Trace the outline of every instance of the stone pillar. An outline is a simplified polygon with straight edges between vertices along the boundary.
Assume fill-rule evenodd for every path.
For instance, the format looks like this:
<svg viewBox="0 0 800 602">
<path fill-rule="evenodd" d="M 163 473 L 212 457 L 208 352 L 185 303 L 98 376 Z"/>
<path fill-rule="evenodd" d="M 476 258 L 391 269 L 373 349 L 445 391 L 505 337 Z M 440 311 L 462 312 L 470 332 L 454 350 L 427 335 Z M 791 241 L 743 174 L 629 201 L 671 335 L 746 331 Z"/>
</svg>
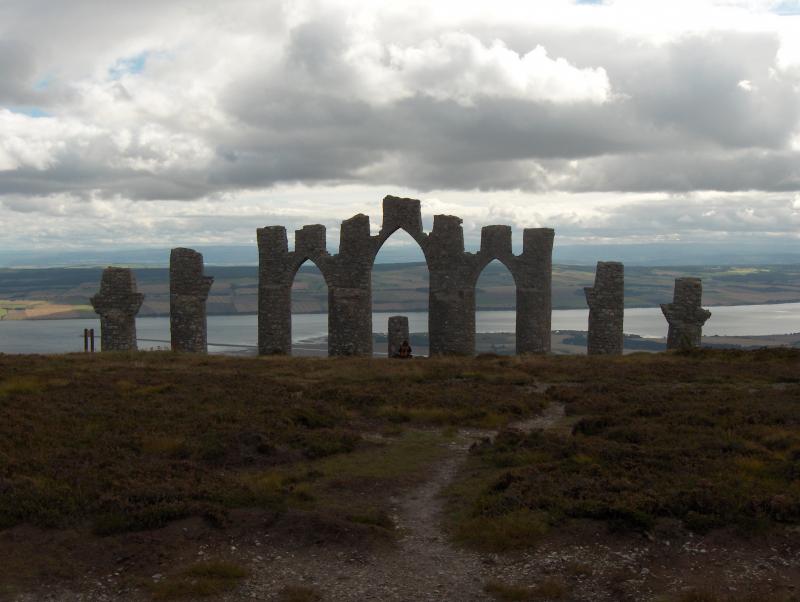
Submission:
<svg viewBox="0 0 800 602">
<path fill-rule="evenodd" d="M 552 280 L 552 253 L 554 238 L 554 230 L 549 228 L 524 229 L 523 236 L 523 252 L 518 258 L 515 276 L 516 284 L 516 354 L 537 353 L 548 353 L 551 348 Z"/>
<path fill-rule="evenodd" d="M 584 288 L 586 299 L 590 309 L 588 324 L 588 344 L 587 351 L 589 355 L 622 355 L 624 340 L 623 333 L 624 299 L 624 267 L 622 263 L 616 262 L 597 262 L 594 286 Z"/>
<path fill-rule="evenodd" d="M 103 271 L 99 293 L 91 297 L 90 301 L 96 313 L 100 314 L 101 330 L 101 351 L 129 351 L 137 349 L 135 318 L 143 302 L 144 295 L 137 292 L 136 280 L 131 269 L 114 267 L 108 267 Z"/>
<path fill-rule="evenodd" d="M 413 236 L 422 234 L 421 205 L 420 200 L 388 196 L 383 199 L 382 207 L 383 211 L 381 231 L 387 235 L 389 235 L 401 227 Z"/>
<path fill-rule="evenodd" d="M 288 258 L 288 247 L 286 231 L 281 225 L 257 229 L 257 240 L 259 252 L 258 324 L 258 351 L 259 355 L 280 354 L 291 354 L 291 294 L 292 278 Z"/>
<path fill-rule="evenodd" d="M 371 356 L 373 351 L 372 334 L 372 313 L 371 272 L 374 255 L 373 243 L 370 233 L 369 219 L 366 215 L 360 214 L 342 222 L 341 228 L 339 252 L 331 262 L 329 276 L 329 335 L 328 339 L 329 355 L 336 356 L 364 355 Z"/>
<path fill-rule="evenodd" d="M 403 341 L 409 341 L 409 329 L 408 318 L 405 316 L 391 316 L 388 320 L 388 357 L 391 358 L 397 353 Z"/>
<path fill-rule="evenodd" d="M 461 219 L 454 216 L 436 215 L 432 232 L 429 237 L 427 254 L 430 280 L 429 297 L 429 323 L 430 355 L 473 355 L 475 348 L 475 290 L 472 264 L 465 255 Z"/>
<path fill-rule="evenodd" d="M 677 278 L 675 283 L 673 303 L 667 304 L 661 304 L 662 311 L 669 324 L 667 343 L 667 349 L 689 349 L 700 345 L 702 333 L 702 327 L 707 320 L 711 316 L 711 312 L 701 307 L 702 287 L 701 278 Z"/>
<path fill-rule="evenodd" d="M 174 351 L 191 352 L 207 352 L 207 335 L 206 302 L 213 278 L 204 275 L 203 258 L 201 254 L 191 249 L 183 248 L 176 248 L 171 250 L 170 261 L 170 314 L 171 346 Z"/>
</svg>

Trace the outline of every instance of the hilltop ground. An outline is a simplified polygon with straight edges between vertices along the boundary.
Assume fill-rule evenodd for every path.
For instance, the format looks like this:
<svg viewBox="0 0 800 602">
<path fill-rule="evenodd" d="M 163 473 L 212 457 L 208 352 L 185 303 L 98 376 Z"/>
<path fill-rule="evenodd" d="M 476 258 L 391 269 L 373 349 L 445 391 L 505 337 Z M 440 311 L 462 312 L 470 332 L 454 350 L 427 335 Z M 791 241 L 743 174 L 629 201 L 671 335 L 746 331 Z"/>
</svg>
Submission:
<svg viewBox="0 0 800 602">
<path fill-rule="evenodd" d="M 617 358 L 553 357 L 410 360 L 191 357 L 165 353 L 0 357 L 0 598 L 24 600 L 190 599 L 325 600 L 800 600 L 800 350 L 775 349 L 758 351 L 700 351 L 688 354 L 638 354 Z"/>
</svg>

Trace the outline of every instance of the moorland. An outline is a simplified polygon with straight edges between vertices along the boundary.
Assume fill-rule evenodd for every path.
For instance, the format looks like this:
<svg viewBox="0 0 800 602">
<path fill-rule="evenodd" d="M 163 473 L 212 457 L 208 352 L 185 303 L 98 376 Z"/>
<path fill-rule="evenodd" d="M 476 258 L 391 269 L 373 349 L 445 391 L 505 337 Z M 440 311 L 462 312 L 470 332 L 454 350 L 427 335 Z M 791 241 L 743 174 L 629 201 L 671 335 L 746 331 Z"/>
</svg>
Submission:
<svg viewBox="0 0 800 602">
<path fill-rule="evenodd" d="M 763 600 L 798 600 L 800 565 L 800 349 L 714 350 L 605 357 L 479 357 L 413 360 L 211 357 L 156 353 L 0 357 L 0 598 L 24 600 L 178 599 L 341 600 Z"/>
</svg>

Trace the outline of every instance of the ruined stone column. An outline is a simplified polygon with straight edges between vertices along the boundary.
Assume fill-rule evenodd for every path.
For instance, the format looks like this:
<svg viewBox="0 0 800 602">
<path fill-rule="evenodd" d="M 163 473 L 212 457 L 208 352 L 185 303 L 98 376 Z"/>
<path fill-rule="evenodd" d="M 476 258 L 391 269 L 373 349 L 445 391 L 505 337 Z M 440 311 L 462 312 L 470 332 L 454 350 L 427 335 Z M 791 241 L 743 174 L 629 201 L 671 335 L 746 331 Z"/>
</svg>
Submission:
<svg viewBox="0 0 800 602">
<path fill-rule="evenodd" d="M 433 229 L 428 239 L 428 248 L 427 252 L 430 282 L 429 295 L 429 323 L 430 355 L 473 355 L 475 348 L 475 291 L 473 273 L 473 264 L 465 258 L 463 232 L 460 218 L 453 216 L 435 215 Z"/>
<path fill-rule="evenodd" d="M 551 348 L 552 289 L 552 253 L 554 238 L 554 230 L 549 228 L 534 228 L 523 230 L 523 253 L 518 257 L 515 277 L 517 289 L 516 294 L 516 354 L 537 353 L 548 353 Z"/>
<path fill-rule="evenodd" d="M 280 225 L 257 229 L 257 240 L 259 252 L 258 324 L 258 351 L 259 355 L 282 354 L 291 354 L 291 290 L 292 282 L 289 274 L 288 247 L 286 229 Z"/>
<path fill-rule="evenodd" d="M 616 262 L 597 262 L 594 287 L 588 287 L 584 288 L 586 299 L 590 309 L 588 324 L 588 342 L 587 351 L 589 355 L 622 355 L 624 340 L 623 333 L 624 299 L 624 267 L 622 263 Z"/>
<path fill-rule="evenodd" d="M 373 351 L 372 334 L 372 313 L 371 272 L 374 255 L 373 242 L 370 236 L 369 218 L 365 215 L 359 214 L 341 223 L 339 252 L 330 263 L 329 282 L 329 335 L 328 339 L 329 355 L 334 356 L 366 355 L 371 356 Z"/>
<path fill-rule="evenodd" d="M 183 248 L 176 248 L 171 250 L 170 261 L 170 314 L 171 346 L 174 351 L 193 352 L 207 352 L 207 335 L 206 302 L 210 288 L 213 282 L 213 277 L 204 276 L 203 259 L 201 254 L 191 249 Z"/>
<path fill-rule="evenodd" d="M 397 353 L 403 341 L 409 341 L 409 329 L 408 318 L 405 316 L 391 316 L 388 320 L 388 357 L 391 358 Z"/>
<path fill-rule="evenodd" d="M 688 349 L 700 346 L 703 326 L 712 313 L 701 307 L 702 287 L 701 278 L 677 278 L 675 283 L 673 303 L 667 304 L 661 304 L 662 311 L 669 324 L 667 343 L 667 349 Z"/>
<path fill-rule="evenodd" d="M 91 297 L 90 301 L 96 313 L 100 314 L 101 330 L 101 351 L 126 351 L 137 350 L 135 318 L 143 302 L 144 295 L 137 292 L 136 280 L 131 269 L 114 267 L 108 267 L 103 271 L 99 293 Z"/>
</svg>

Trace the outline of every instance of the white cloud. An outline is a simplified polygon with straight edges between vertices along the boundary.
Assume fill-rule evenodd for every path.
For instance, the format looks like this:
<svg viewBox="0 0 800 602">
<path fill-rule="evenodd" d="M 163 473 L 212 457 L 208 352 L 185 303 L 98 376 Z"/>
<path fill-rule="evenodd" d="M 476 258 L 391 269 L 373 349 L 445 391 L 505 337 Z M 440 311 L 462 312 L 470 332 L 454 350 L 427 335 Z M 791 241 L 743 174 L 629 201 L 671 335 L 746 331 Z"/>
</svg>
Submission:
<svg viewBox="0 0 800 602">
<path fill-rule="evenodd" d="M 475 37 L 464 33 L 455 32 L 443 34 L 439 39 L 426 41 L 419 46 L 407 47 L 390 46 L 389 51 L 389 73 L 404 83 L 402 95 L 427 94 L 439 100 L 451 100 L 471 106 L 476 96 L 489 96 L 558 102 L 604 102 L 610 96 L 610 84 L 605 70 L 601 68 L 578 69 L 563 58 L 550 59 L 545 48 L 538 45 L 523 56 L 510 49 L 500 40 L 494 40 L 488 47 Z"/>
<path fill-rule="evenodd" d="M 103 232 L 138 224 L 124 236 L 147 238 L 195 230 L 198 238 L 217 240 L 211 220 L 230 236 L 252 230 L 259 218 L 337 220 L 362 209 L 357 201 L 344 200 L 350 187 L 373 194 L 367 210 L 382 194 L 402 190 L 413 197 L 436 193 L 428 207 L 473 219 L 544 225 L 560 218 L 567 228 L 592 230 L 593 219 L 620 235 L 602 216 L 629 219 L 588 198 L 635 195 L 644 205 L 661 203 L 659 195 L 760 191 L 766 196 L 792 194 L 800 187 L 800 17 L 777 15 L 775 1 L 609 0 L 601 6 L 579 5 L 570 0 L 521 3 L 513 0 L 391 3 L 345 0 L 142 1 L 133 5 L 86 0 L 65 3 L 13 0 L 0 4 L 0 196 L 9 230 L 38 214 L 60 217 L 46 232 L 67 231 L 71 210 L 86 220 L 103 220 Z M 755 198 L 750 216 L 705 206 L 706 215 L 686 210 L 665 221 L 674 233 L 710 221 L 720 229 L 744 222 L 770 232 L 769 212 L 780 206 L 765 203 L 766 215 Z M 298 185 L 316 200 L 309 205 L 298 196 L 275 194 Z M 471 195 L 491 204 L 467 203 Z"/>
</svg>

